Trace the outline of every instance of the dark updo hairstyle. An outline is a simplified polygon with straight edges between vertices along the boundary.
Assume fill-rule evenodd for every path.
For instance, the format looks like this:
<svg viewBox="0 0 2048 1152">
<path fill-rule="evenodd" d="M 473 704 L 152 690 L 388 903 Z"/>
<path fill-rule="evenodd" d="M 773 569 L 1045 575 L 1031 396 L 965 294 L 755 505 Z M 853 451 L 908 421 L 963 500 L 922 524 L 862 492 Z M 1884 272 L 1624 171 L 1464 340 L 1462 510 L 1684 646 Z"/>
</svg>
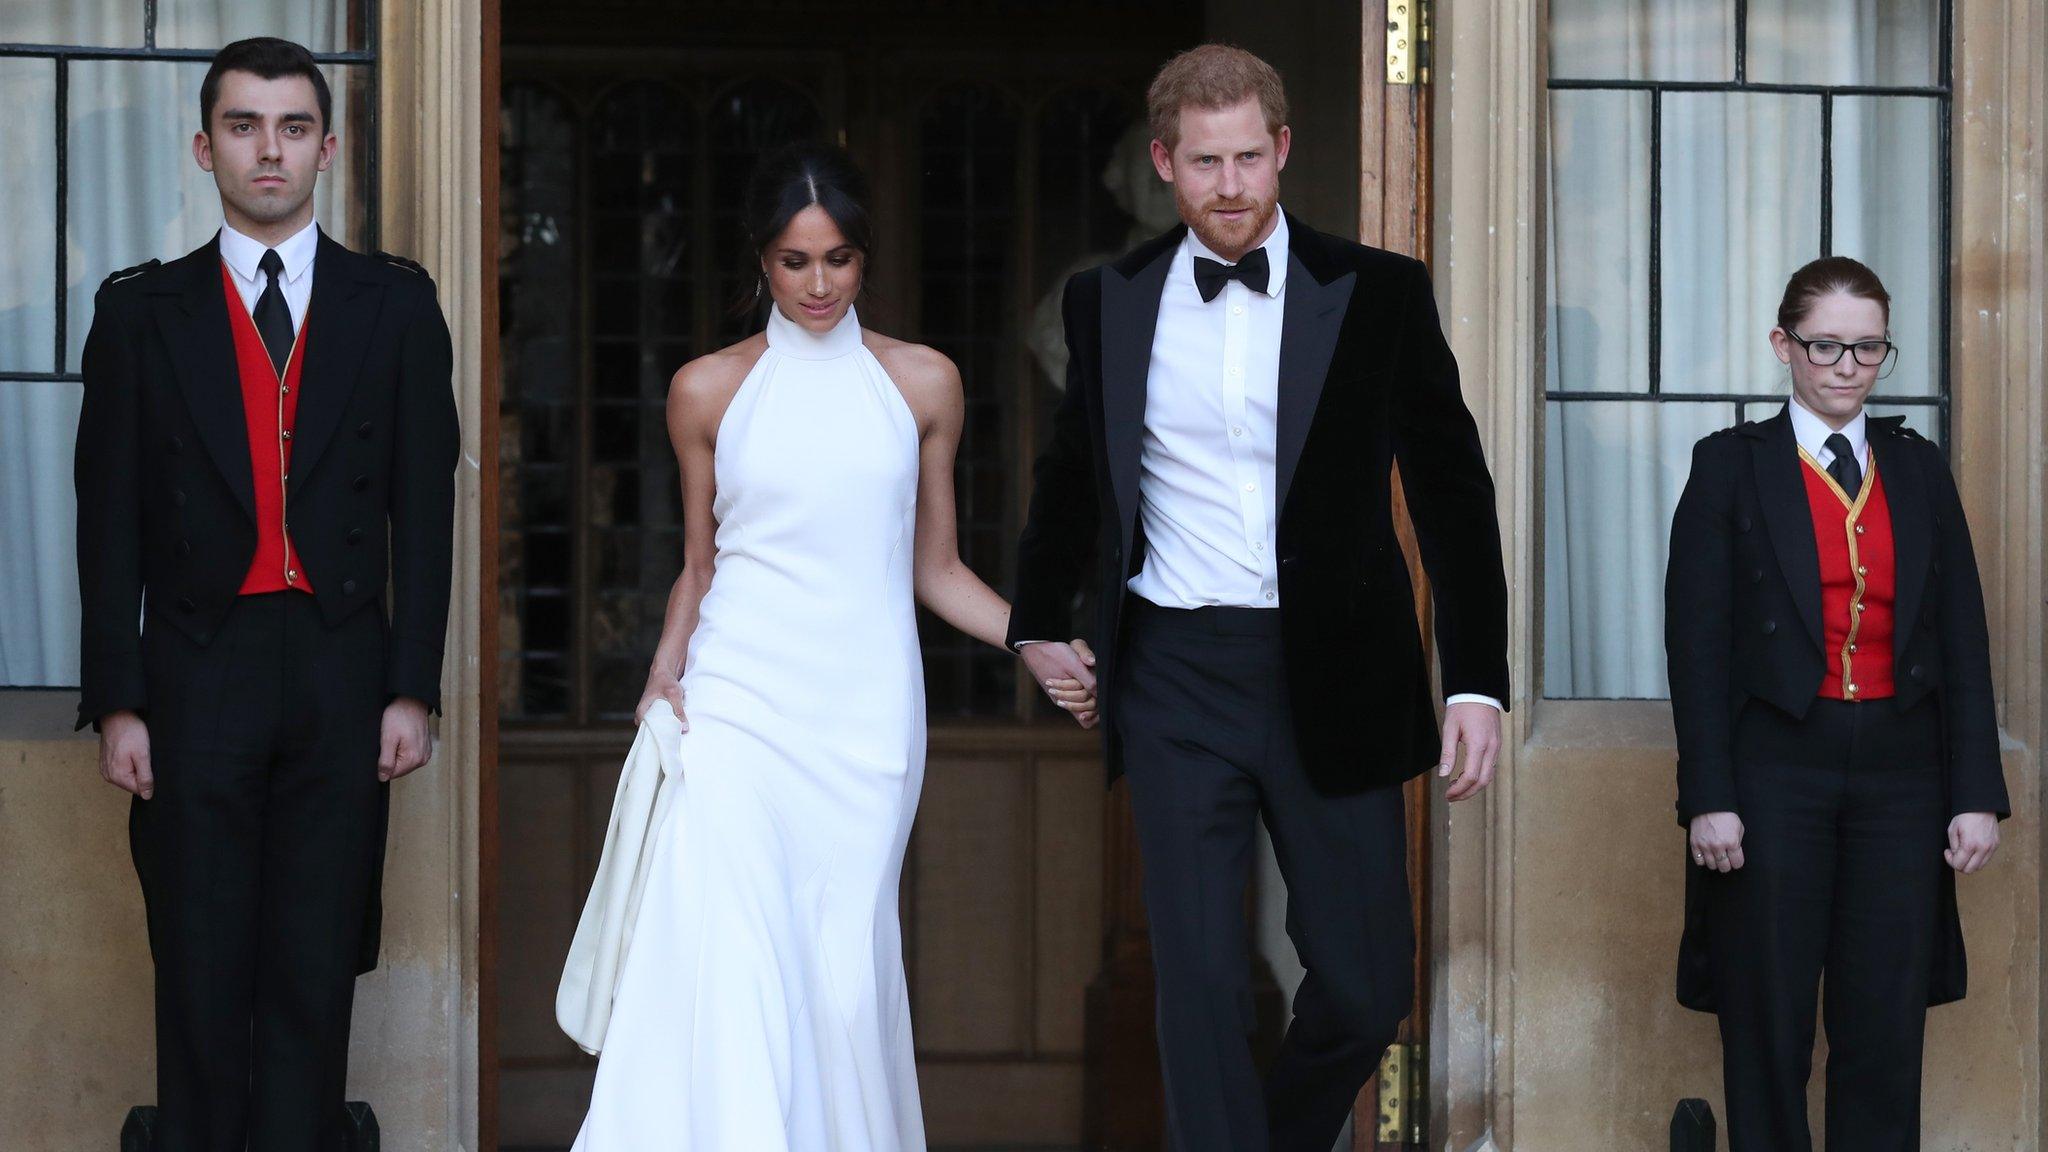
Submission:
<svg viewBox="0 0 2048 1152">
<path fill-rule="evenodd" d="M 820 142 L 801 142 L 781 147 L 763 156 L 748 180 L 744 202 L 744 221 L 752 259 L 746 294 L 735 306 L 741 313 L 764 303 L 765 279 L 758 262 L 787 228 L 795 216 L 812 205 L 822 207 L 839 228 L 847 243 L 862 253 L 862 289 L 866 289 L 873 273 L 873 229 L 869 209 L 869 189 L 866 177 L 845 150 Z"/>
<path fill-rule="evenodd" d="M 1843 256 L 1826 256 L 1808 263 L 1796 271 L 1789 280 L 1777 313 L 1778 326 L 1790 333 L 1805 321 L 1815 301 L 1824 296 L 1838 292 L 1877 302 L 1883 310 L 1887 327 L 1889 322 L 1890 297 L 1879 278 L 1869 267 L 1854 259 Z"/>
</svg>

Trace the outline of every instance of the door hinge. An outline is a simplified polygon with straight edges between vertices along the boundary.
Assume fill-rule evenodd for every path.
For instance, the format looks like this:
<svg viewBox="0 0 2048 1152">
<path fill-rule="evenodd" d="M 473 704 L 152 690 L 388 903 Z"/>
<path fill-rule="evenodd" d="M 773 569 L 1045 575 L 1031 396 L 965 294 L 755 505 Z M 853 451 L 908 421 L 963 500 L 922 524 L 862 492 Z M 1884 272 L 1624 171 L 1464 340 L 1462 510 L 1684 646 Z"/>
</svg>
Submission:
<svg viewBox="0 0 2048 1152">
<path fill-rule="evenodd" d="M 1387 0 L 1386 58 L 1387 62 L 1386 82 L 1390 84 L 1411 85 L 1428 83 L 1430 62 L 1430 33 L 1431 13 L 1429 0 Z"/>
<path fill-rule="evenodd" d="M 1381 1143 L 1424 1145 L 1428 1138 L 1425 1080 L 1427 1065 L 1424 1047 L 1419 1043 L 1404 1043 L 1391 1046 L 1380 1063 L 1378 1075 L 1378 1100 L 1379 1114 L 1377 1140 Z"/>
</svg>

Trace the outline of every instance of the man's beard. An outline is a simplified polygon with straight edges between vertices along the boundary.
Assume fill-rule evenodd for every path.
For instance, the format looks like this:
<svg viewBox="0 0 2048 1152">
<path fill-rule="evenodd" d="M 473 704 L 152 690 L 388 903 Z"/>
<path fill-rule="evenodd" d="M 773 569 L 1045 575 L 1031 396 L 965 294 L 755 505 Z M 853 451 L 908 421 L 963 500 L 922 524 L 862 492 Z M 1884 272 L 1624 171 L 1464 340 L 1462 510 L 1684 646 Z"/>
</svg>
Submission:
<svg viewBox="0 0 2048 1152">
<path fill-rule="evenodd" d="M 1227 200 L 1219 197 L 1211 197 L 1196 205 L 1183 198 L 1176 186 L 1176 204 L 1182 219 L 1201 242 L 1219 255 L 1234 259 L 1246 254 L 1272 221 L 1276 208 L 1274 203 L 1246 195 Z M 1232 210 L 1249 209 L 1246 215 L 1233 224 L 1213 214 L 1218 210 Z"/>
</svg>

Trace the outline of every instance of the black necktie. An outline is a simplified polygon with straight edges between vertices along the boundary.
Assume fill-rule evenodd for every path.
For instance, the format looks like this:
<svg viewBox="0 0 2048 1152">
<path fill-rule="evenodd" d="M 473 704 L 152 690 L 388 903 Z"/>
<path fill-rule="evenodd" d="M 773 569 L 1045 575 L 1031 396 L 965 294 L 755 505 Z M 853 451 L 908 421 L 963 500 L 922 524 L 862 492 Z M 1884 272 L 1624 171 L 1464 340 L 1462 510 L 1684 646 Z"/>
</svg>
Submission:
<svg viewBox="0 0 2048 1152">
<path fill-rule="evenodd" d="M 1262 293 L 1267 290 L 1270 274 L 1268 259 L 1265 249 L 1261 247 L 1247 254 L 1235 266 L 1198 256 L 1194 258 L 1194 277 L 1197 288 L 1204 302 L 1212 301 L 1223 289 L 1225 282 L 1235 279 L 1243 283 L 1253 291 Z"/>
<path fill-rule="evenodd" d="M 265 251 L 258 266 L 267 277 L 267 283 L 257 301 L 253 313 L 253 320 L 279 377 L 284 375 L 293 346 L 295 329 L 279 279 L 283 267 L 281 258 L 273 248 Z"/>
<path fill-rule="evenodd" d="M 1861 468 L 1846 437 L 1838 432 L 1828 436 L 1823 445 L 1833 454 L 1833 459 L 1827 466 L 1827 470 L 1837 483 L 1852 499 L 1860 492 L 1862 480 Z"/>
</svg>

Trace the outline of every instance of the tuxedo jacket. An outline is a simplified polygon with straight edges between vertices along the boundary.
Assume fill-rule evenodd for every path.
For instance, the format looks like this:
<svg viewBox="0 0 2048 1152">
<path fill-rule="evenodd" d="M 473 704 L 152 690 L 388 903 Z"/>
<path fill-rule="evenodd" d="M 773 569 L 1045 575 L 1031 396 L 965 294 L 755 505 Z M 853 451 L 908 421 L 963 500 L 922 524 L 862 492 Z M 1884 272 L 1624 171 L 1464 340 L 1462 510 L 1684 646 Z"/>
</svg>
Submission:
<svg viewBox="0 0 2048 1152">
<path fill-rule="evenodd" d="M 1406 563 L 1394 532 L 1390 475 L 1396 461 L 1433 594 L 1443 692 L 1508 698 L 1505 585 L 1493 485 L 1439 320 L 1425 267 L 1417 261 L 1313 231 L 1290 215 L 1279 360 L 1275 456 L 1279 606 L 1287 685 L 1305 769 L 1326 792 L 1356 791 L 1403 781 L 1436 763 L 1439 750 L 1435 706 Z M 1165 278 L 1186 229 L 1179 226 L 1114 262 L 1078 273 L 1066 284 L 1062 308 L 1070 364 L 1050 443 L 1037 461 L 1027 524 L 1021 536 L 1010 642 L 1072 637 L 1072 604 L 1092 561 L 1097 594 L 1096 669 L 1110 779 L 1121 773 L 1115 682 L 1128 580 L 1143 568 L 1146 547 L 1139 525 L 1140 458 L 1151 352 Z"/>
<path fill-rule="evenodd" d="M 1674 515 L 1666 583 L 1666 644 L 1678 756 L 1678 820 L 1718 811 L 1737 811 L 1735 726 L 1743 708 L 1754 701 L 1802 719 L 1818 697 L 1825 669 L 1819 552 L 1790 414 L 1782 409 L 1776 416 L 1714 433 L 1696 444 L 1688 481 Z M 1895 696 L 1858 706 L 1907 710 L 1931 698 L 1939 708 L 1949 815 L 1967 812 L 2011 813 L 2000 761 L 1983 596 L 1970 536 L 1954 479 L 1940 450 L 1894 417 L 1869 417 L 1868 437 L 1890 510 L 1896 576 L 1893 639 Z M 1699 868 L 1688 868 L 1686 938 L 1681 951 L 1680 1000 L 1689 1006 L 1712 1010 Z M 1932 1003 L 1962 998 L 1967 974 L 1951 871 L 1944 867 Z"/>
<path fill-rule="evenodd" d="M 139 623 L 175 629 L 200 646 L 209 643 L 237 598 L 257 543 L 251 454 L 217 238 L 180 259 L 115 274 L 99 290 L 82 364 L 85 391 L 75 458 L 83 641 L 79 727 L 119 709 L 148 710 Z M 389 607 L 390 641 L 382 677 L 387 697 L 409 696 L 436 708 L 450 593 L 454 478 L 459 446 L 450 336 L 428 275 L 409 260 L 355 253 L 321 233 L 305 328 L 301 389 L 285 503 L 291 538 L 329 625 L 374 605 Z"/>
</svg>

